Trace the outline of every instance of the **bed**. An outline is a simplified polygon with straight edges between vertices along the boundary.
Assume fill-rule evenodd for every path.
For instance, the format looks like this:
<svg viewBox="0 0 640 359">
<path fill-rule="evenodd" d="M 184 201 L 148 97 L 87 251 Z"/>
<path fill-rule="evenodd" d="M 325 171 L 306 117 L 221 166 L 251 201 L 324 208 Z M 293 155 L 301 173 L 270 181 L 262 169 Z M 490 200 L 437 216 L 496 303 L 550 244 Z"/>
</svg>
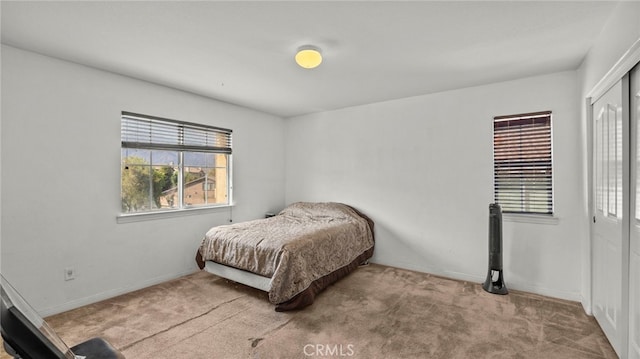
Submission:
<svg viewBox="0 0 640 359">
<path fill-rule="evenodd" d="M 222 277 L 268 292 L 269 301 L 276 305 L 275 311 L 300 309 L 312 304 L 316 295 L 328 286 L 352 272 L 360 265 L 366 263 L 373 254 L 374 247 L 373 222 L 370 218 L 348 205 L 333 202 L 321 203 L 299 202 L 290 205 L 273 217 L 211 228 L 206 234 L 195 256 L 199 268 Z"/>
</svg>

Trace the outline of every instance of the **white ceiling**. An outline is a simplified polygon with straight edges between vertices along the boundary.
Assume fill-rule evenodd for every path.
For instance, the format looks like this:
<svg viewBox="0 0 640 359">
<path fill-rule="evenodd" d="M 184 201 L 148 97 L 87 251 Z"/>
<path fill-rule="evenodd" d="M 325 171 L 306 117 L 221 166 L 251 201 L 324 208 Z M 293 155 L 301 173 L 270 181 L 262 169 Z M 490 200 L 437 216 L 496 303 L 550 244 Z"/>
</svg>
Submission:
<svg viewBox="0 0 640 359">
<path fill-rule="evenodd" d="M 1 2 L 2 43 L 241 105 L 285 117 L 460 88 L 577 68 L 590 48 L 616 3 L 612 2 L 574 1 L 443 2 L 429 1 L 298 1 L 168 2 L 154 1 L 132 2 L 96 1 L 74 2 Z M 293 58 L 295 50 L 306 43 L 320 47 L 324 55 L 324 63 L 313 71 L 296 67 Z"/>
</svg>

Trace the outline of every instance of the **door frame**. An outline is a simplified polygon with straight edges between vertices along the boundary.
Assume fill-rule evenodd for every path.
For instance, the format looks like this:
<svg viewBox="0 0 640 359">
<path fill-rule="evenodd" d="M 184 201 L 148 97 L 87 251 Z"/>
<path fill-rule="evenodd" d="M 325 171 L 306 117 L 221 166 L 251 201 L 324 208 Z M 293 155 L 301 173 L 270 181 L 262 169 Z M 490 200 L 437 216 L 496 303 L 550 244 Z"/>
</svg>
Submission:
<svg viewBox="0 0 640 359">
<path fill-rule="evenodd" d="M 634 338 L 634 334 L 639 334 L 640 327 L 636 321 L 631 315 L 640 315 L 637 311 L 640 310 L 640 306 L 637 302 L 638 298 L 631 298 L 639 292 L 632 293 L 632 290 L 639 290 L 637 279 L 640 273 L 635 272 L 636 279 L 631 276 L 635 273 L 632 271 L 633 267 L 632 257 L 640 250 L 640 246 L 634 247 L 634 244 L 640 245 L 638 213 L 637 201 L 640 188 L 638 185 L 639 175 L 639 153 L 640 137 L 639 133 L 640 113 L 640 99 L 635 99 L 640 92 L 640 61 L 638 64 L 630 71 L 628 77 L 629 91 L 629 111 L 631 140 L 630 159 L 630 188 L 635 188 L 635 192 L 631 190 L 630 197 L 631 215 L 630 215 L 628 259 L 628 263 L 629 269 L 628 274 L 627 303 L 628 307 L 627 312 L 627 321 L 628 329 L 627 350 L 626 354 L 628 358 L 640 358 L 640 353 L 636 345 L 638 337 Z"/>
<path fill-rule="evenodd" d="M 587 105 L 589 106 L 608 91 L 609 89 L 625 76 L 640 61 L 640 38 L 638 38 L 631 46 L 613 66 L 587 94 L 586 97 L 588 101 Z"/>
</svg>

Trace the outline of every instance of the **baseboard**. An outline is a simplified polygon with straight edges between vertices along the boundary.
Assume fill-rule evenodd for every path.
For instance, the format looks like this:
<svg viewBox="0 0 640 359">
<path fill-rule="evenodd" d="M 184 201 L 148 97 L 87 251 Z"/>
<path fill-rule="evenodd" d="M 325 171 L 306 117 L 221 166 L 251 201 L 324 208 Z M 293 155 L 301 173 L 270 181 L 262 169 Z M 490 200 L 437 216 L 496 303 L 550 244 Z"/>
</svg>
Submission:
<svg viewBox="0 0 640 359">
<path fill-rule="evenodd" d="M 184 272 L 162 276 L 156 277 L 130 286 L 118 288 L 106 291 L 86 297 L 81 298 L 70 301 L 63 304 L 43 309 L 38 311 L 39 316 L 45 317 L 57 314 L 91 304 L 112 298 L 121 295 L 148 287 L 185 276 L 194 273 L 196 270 L 190 270 Z"/>
<path fill-rule="evenodd" d="M 511 283 L 507 282 L 507 286 L 512 289 L 527 292 L 541 295 L 549 297 L 571 301 L 576 302 L 581 302 L 582 297 L 579 292 L 574 292 L 555 289 L 532 285 L 524 285 L 517 283 Z"/>
<path fill-rule="evenodd" d="M 594 316 L 593 315 L 591 304 L 583 295 L 580 295 L 581 299 L 580 301 L 586 314 L 590 316 Z"/>
<path fill-rule="evenodd" d="M 579 292 L 574 292 L 555 289 L 539 286 L 509 281 L 509 278 L 505 278 L 506 288 L 520 291 L 532 293 L 555 298 L 577 302 L 581 302 L 582 297 Z M 482 277 L 471 276 L 467 274 L 447 271 L 443 271 L 443 276 L 455 279 L 469 281 L 475 281 L 483 284 L 486 278 Z"/>
<path fill-rule="evenodd" d="M 560 299 L 583 303 L 583 298 L 579 292 L 574 292 L 561 290 L 539 286 L 509 281 L 508 275 L 505 281 L 508 289 L 510 289 L 532 293 L 550 297 Z M 390 264 L 374 261 L 371 262 L 382 265 L 425 273 L 452 279 L 479 283 L 483 283 L 487 279 L 483 276 L 471 275 L 466 273 L 444 270 L 438 268 L 425 266 L 426 267 L 420 267 L 413 265 L 402 263 Z"/>
<path fill-rule="evenodd" d="M 194 273 L 194 269 L 184 272 L 168 275 L 156 277 L 146 281 L 130 286 L 110 290 L 86 297 L 73 300 L 60 305 L 43 309 L 37 312 L 43 317 L 46 317 L 74 309 L 101 301 L 144 288 L 168 281 Z M 510 282 L 506 280 L 507 288 L 562 299 L 573 301 L 580 302 L 588 315 L 592 315 L 590 309 L 586 306 L 586 302 L 582 296 L 578 293 L 553 289 L 537 286 L 525 285 L 515 282 Z M 481 276 L 471 275 L 464 273 L 443 270 L 435 268 L 427 268 L 410 265 L 392 265 L 376 261 L 372 263 L 434 275 L 452 279 L 479 283 L 483 283 L 485 278 Z"/>
<path fill-rule="evenodd" d="M 403 269 L 433 275 L 450 279 L 472 282 L 480 283 L 484 282 L 485 278 L 481 276 L 471 275 L 464 273 L 442 270 L 438 268 L 425 266 L 419 266 L 413 265 L 409 263 L 396 263 L 392 264 L 386 263 L 379 261 L 370 261 L 373 263 L 389 267 Z"/>
</svg>

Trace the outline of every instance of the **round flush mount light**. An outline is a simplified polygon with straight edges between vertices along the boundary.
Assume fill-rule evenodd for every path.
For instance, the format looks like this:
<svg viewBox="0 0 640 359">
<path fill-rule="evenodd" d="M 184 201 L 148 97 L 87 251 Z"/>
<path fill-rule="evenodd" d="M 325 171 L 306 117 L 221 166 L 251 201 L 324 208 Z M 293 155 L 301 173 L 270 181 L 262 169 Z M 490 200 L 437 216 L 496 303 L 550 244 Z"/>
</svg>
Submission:
<svg viewBox="0 0 640 359">
<path fill-rule="evenodd" d="M 303 68 L 308 69 L 312 69 L 318 67 L 322 62 L 322 55 L 319 48 L 308 45 L 299 48 L 295 56 L 295 60 L 297 64 Z"/>
</svg>

